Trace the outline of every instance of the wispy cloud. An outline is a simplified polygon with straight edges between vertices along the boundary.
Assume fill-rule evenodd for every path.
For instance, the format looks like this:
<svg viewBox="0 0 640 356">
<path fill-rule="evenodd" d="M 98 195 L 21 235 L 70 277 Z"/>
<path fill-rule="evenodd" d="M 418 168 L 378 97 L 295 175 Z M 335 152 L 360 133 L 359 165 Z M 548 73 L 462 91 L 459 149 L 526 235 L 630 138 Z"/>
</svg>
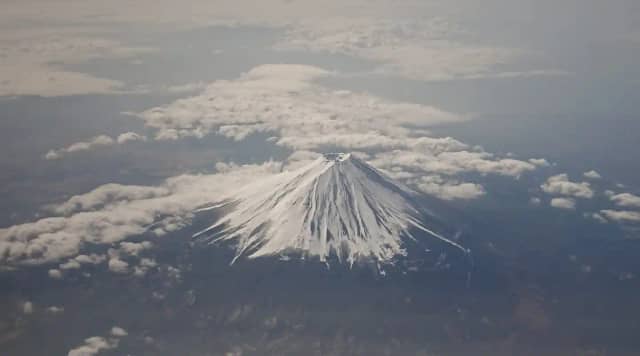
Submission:
<svg viewBox="0 0 640 356">
<path fill-rule="evenodd" d="M 102 135 L 96 136 L 87 141 L 76 142 L 62 149 L 52 150 L 48 151 L 44 156 L 45 159 L 52 160 L 60 159 L 66 155 L 72 153 L 91 150 L 99 147 L 110 146 L 117 144 L 122 144 L 134 141 L 145 141 L 147 140 L 145 136 L 132 132 L 127 132 L 117 136 L 115 139 L 106 135 Z"/>
<path fill-rule="evenodd" d="M 64 67 L 95 58 L 119 58 L 132 57 L 150 49 L 129 47 L 117 41 L 100 37 L 94 37 L 83 35 L 80 31 L 75 33 L 65 28 L 56 28 L 36 27 L 30 31 L 19 29 L 4 32 L 0 40 L 0 96 L 37 95 L 46 97 L 91 94 L 107 94 L 122 91 L 124 87 L 124 82 L 73 71 Z"/>
<path fill-rule="evenodd" d="M 286 36 L 275 48 L 286 50 L 304 50 L 318 52 L 338 53 L 362 58 L 379 64 L 374 72 L 384 74 L 397 75 L 414 80 L 431 81 L 489 78 L 505 78 L 568 75 L 565 71 L 553 69 L 533 69 L 518 71 L 510 71 L 500 70 L 500 66 L 533 55 L 526 50 L 472 43 L 468 34 L 462 27 L 441 17 L 414 19 L 386 19 L 378 16 L 358 17 L 344 17 L 337 16 L 320 21 L 307 21 L 299 22 L 288 31 Z"/>
</svg>

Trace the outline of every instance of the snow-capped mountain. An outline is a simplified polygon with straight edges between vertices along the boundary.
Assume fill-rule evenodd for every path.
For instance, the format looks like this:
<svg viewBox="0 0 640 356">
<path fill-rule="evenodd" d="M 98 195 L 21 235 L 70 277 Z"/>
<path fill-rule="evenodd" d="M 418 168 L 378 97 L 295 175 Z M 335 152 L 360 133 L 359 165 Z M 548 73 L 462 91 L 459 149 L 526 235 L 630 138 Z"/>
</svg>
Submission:
<svg viewBox="0 0 640 356">
<path fill-rule="evenodd" d="M 432 244 L 444 244 L 459 250 L 466 254 L 467 250 L 457 242 L 435 229 L 443 222 L 419 202 L 420 195 L 406 187 L 393 181 L 384 174 L 351 154 L 336 153 L 325 155 L 299 169 L 280 173 L 266 180 L 253 183 L 229 195 L 219 202 L 200 210 L 219 210 L 222 215 L 215 223 L 194 236 L 211 242 L 230 241 L 236 245 L 236 258 L 244 255 L 250 258 L 263 256 L 297 254 L 318 258 L 323 262 L 332 256 L 351 265 L 358 261 L 371 260 L 380 264 L 393 262 L 394 257 L 406 255 L 406 244 L 426 240 L 422 246 Z"/>
</svg>

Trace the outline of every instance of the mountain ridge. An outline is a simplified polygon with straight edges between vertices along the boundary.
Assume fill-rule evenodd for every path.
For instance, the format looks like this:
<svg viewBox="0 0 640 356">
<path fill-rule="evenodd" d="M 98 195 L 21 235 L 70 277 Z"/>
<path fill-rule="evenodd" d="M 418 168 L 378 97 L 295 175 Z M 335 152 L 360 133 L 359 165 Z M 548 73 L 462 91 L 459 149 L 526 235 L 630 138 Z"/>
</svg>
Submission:
<svg viewBox="0 0 640 356">
<path fill-rule="evenodd" d="M 349 153 L 327 153 L 304 167 L 291 171 L 285 171 L 267 179 L 250 184 L 212 204 L 199 210 L 222 210 L 221 216 L 214 224 L 193 235 L 211 243 L 226 241 L 235 243 L 236 255 L 232 263 L 242 255 L 251 258 L 299 253 L 316 257 L 325 263 L 329 257 L 334 256 L 341 262 L 353 263 L 369 260 L 381 264 L 393 263 L 394 258 L 406 255 L 405 244 L 419 239 L 415 231 L 468 254 L 470 252 L 452 238 L 448 238 L 430 226 L 439 224 L 439 218 L 416 202 L 421 195 L 393 180 L 364 161 Z"/>
</svg>

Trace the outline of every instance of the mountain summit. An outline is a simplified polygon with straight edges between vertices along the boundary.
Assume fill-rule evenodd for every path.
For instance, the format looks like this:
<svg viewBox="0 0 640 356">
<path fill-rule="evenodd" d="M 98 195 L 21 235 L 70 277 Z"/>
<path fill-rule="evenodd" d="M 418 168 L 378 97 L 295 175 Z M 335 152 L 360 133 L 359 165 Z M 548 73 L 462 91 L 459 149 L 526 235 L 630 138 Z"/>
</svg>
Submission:
<svg viewBox="0 0 640 356">
<path fill-rule="evenodd" d="M 394 257 L 406 255 L 405 243 L 424 239 L 438 241 L 467 253 L 466 248 L 429 226 L 439 226 L 441 221 L 418 203 L 420 195 L 406 187 L 393 181 L 384 174 L 351 154 L 330 153 L 297 170 L 283 172 L 265 180 L 253 183 L 231 194 L 221 202 L 201 210 L 220 210 L 222 216 L 212 225 L 193 236 L 204 237 L 210 242 L 227 241 L 234 242 L 236 246 L 236 259 L 241 256 L 255 257 L 296 253 L 325 260 L 334 255 L 340 262 L 352 263 L 359 261 L 372 260 L 378 263 L 390 263 Z"/>
</svg>

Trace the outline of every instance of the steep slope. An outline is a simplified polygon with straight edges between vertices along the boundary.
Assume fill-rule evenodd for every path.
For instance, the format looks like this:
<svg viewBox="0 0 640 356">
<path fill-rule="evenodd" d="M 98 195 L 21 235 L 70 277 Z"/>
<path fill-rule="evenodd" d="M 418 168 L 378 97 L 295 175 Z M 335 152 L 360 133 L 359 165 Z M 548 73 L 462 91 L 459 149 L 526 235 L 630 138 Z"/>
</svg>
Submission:
<svg viewBox="0 0 640 356">
<path fill-rule="evenodd" d="M 331 255 L 350 264 L 360 260 L 373 260 L 379 263 L 389 263 L 396 256 L 406 254 L 405 239 L 416 241 L 416 232 L 420 232 L 421 240 L 426 236 L 468 253 L 464 247 L 429 227 L 430 221 L 436 225 L 436 217 L 429 213 L 417 203 L 418 194 L 395 182 L 363 161 L 349 154 L 327 154 L 304 167 L 294 171 L 283 172 L 264 181 L 253 183 L 236 192 L 231 193 L 224 201 L 201 210 L 221 209 L 223 216 L 214 224 L 194 236 L 204 237 L 209 241 L 234 241 L 236 245 L 236 258 L 242 255 L 253 257 L 293 253 L 319 257 L 323 262 Z"/>
</svg>

